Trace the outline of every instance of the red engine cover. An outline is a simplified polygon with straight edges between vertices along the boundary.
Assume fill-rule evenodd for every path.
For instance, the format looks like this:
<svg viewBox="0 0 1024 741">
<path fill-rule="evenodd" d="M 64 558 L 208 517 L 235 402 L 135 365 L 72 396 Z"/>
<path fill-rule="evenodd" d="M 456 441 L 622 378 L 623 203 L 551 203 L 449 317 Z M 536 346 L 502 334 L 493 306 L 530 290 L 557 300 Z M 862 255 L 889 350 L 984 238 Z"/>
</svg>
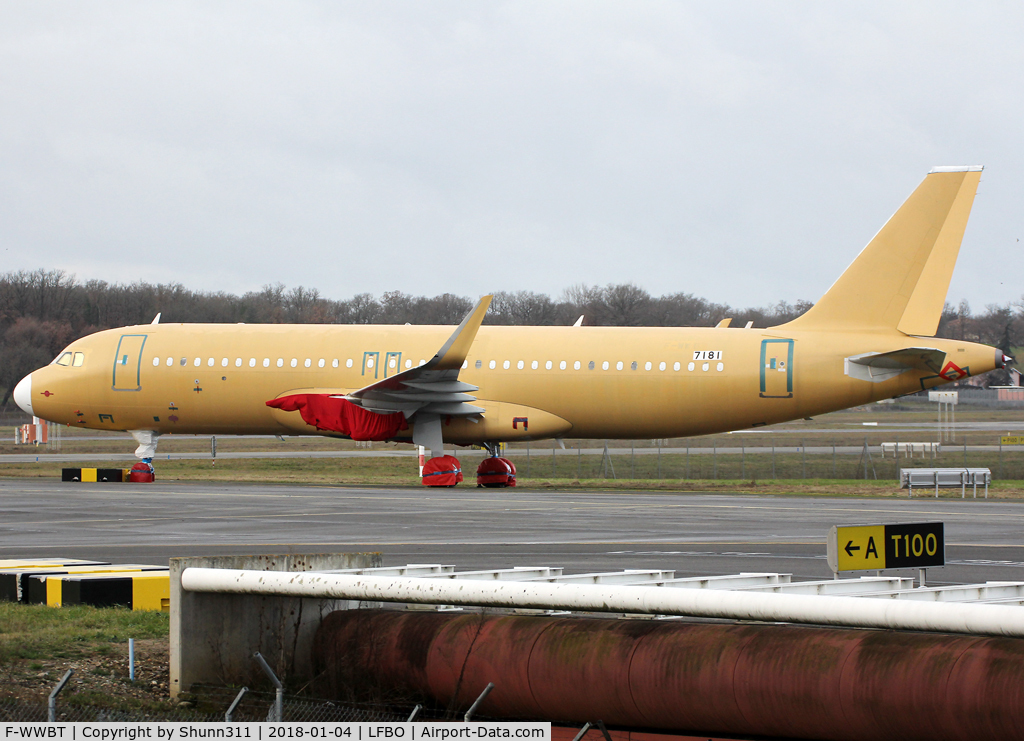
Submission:
<svg viewBox="0 0 1024 741">
<path fill-rule="evenodd" d="M 482 461 L 477 470 L 477 485 L 482 487 L 499 488 L 516 486 L 516 469 L 513 463 L 508 459 L 499 457 L 489 457 Z"/>
</svg>

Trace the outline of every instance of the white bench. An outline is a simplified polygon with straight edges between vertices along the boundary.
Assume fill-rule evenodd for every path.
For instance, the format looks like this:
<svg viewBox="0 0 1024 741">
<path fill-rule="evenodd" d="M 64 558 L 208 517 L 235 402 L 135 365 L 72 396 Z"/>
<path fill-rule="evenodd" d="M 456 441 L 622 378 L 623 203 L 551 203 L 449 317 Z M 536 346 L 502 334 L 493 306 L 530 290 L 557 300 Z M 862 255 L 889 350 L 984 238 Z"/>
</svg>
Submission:
<svg viewBox="0 0 1024 741">
<path fill-rule="evenodd" d="M 907 457 L 913 458 L 915 454 L 920 453 L 922 458 L 926 457 L 927 452 L 933 456 L 941 451 L 941 444 L 937 442 L 882 442 L 881 447 L 883 457 L 889 453 L 893 454 L 894 458 L 898 457 L 898 453 L 903 453 Z"/>
<path fill-rule="evenodd" d="M 933 487 L 937 498 L 939 488 L 962 488 L 962 498 L 965 498 L 966 486 L 972 484 L 976 499 L 978 485 L 983 484 L 985 488 L 985 498 L 987 498 L 989 485 L 991 481 L 991 471 L 987 468 L 900 468 L 900 487 L 908 489 L 908 496 L 912 497 L 914 487 Z"/>
</svg>

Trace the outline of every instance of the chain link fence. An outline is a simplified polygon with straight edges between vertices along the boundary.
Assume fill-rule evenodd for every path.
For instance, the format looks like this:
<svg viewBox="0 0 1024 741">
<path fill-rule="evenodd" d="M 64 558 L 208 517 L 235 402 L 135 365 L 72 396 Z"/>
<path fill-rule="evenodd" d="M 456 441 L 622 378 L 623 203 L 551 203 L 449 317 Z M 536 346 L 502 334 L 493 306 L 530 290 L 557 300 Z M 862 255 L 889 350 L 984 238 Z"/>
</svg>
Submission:
<svg viewBox="0 0 1024 741">
<path fill-rule="evenodd" d="M 810 431 L 805 434 L 727 434 L 692 438 L 653 440 L 564 441 L 565 450 L 556 443 L 525 443 L 507 447 L 502 453 L 516 465 L 517 480 L 530 481 L 567 479 L 571 480 L 760 481 L 809 479 L 898 481 L 900 468 L 938 468 L 989 467 L 995 480 L 1024 480 L 1024 445 L 1003 445 L 1003 433 L 996 431 L 957 431 L 956 440 L 943 442 L 927 452 L 887 452 L 882 445 L 935 443 L 935 434 L 916 434 L 902 430 L 866 429 L 839 435 Z M 486 452 L 459 450 L 458 455 L 468 482 Z"/>
</svg>

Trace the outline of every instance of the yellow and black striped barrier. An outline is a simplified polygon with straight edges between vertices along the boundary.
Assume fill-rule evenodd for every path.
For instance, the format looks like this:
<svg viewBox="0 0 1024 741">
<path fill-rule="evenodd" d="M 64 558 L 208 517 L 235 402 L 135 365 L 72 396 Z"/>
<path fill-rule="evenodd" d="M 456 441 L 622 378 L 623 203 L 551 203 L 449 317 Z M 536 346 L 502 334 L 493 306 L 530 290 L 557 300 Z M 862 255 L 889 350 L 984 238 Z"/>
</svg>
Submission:
<svg viewBox="0 0 1024 741">
<path fill-rule="evenodd" d="M 47 566 L 4 569 L 0 570 L 0 600 L 15 601 L 25 603 L 47 603 L 45 579 L 50 576 L 130 573 L 134 572 L 167 571 L 167 566 L 127 564 L 101 564 L 88 566 Z"/>
<path fill-rule="evenodd" d="M 122 606 L 135 610 L 169 611 L 169 573 L 166 569 L 158 572 L 107 574 L 56 575 L 44 577 L 46 605 L 59 607 L 64 605 L 85 604 L 99 607 Z"/>
<path fill-rule="evenodd" d="M 62 482 L 128 482 L 131 469 L 111 468 L 62 468 Z"/>
</svg>

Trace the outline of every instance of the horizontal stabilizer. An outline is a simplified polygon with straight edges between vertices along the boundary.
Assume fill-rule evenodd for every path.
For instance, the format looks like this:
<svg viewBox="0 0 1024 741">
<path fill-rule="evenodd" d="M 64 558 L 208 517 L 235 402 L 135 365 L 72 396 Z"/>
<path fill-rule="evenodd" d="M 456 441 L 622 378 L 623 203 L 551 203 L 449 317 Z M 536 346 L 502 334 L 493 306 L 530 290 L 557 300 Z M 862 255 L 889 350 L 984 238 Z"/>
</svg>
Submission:
<svg viewBox="0 0 1024 741">
<path fill-rule="evenodd" d="M 913 347 L 882 353 L 869 353 L 845 358 L 845 372 L 848 376 L 875 383 L 887 380 L 908 371 L 915 370 L 939 374 L 946 356 L 945 352 L 935 348 Z"/>
</svg>

